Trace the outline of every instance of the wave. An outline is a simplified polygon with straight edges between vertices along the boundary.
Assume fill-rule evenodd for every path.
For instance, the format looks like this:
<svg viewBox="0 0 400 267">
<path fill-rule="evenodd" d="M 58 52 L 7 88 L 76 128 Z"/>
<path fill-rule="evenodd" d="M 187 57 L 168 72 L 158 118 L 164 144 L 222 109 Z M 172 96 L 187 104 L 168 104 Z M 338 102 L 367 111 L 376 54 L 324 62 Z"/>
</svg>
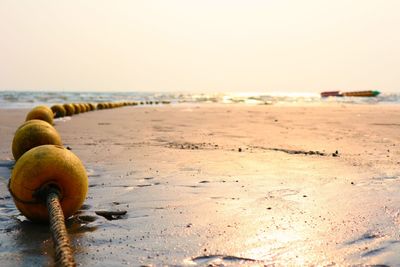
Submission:
<svg viewBox="0 0 400 267">
<path fill-rule="evenodd" d="M 69 103 L 92 102 L 97 103 L 101 102 L 146 101 L 168 101 L 173 104 L 184 103 L 210 103 L 233 104 L 237 103 L 241 104 L 258 105 L 288 103 L 330 103 L 335 102 L 342 103 L 365 104 L 375 104 L 379 103 L 388 104 L 400 104 L 400 93 L 383 93 L 376 97 L 335 97 L 321 98 L 319 94 L 315 93 L 217 93 L 199 93 L 165 92 L 57 92 L 17 91 L 0 91 L 0 108 L 31 108 L 37 105 L 51 105 L 59 103 Z"/>
</svg>

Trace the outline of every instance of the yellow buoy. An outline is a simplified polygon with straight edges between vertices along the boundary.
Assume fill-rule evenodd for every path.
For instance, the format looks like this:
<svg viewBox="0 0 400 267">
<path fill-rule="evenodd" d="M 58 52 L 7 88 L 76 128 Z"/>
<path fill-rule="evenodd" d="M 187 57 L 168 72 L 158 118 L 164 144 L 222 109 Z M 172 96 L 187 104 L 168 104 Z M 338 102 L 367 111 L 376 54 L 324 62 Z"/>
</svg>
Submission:
<svg viewBox="0 0 400 267">
<path fill-rule="evenodd" d="M 82 112 L 81 109 L 80 105 L 76 103 L 71 104 L 74 106 L 75 112 L 74 114 L 78 114 Z"/>
<path fill-rule="evenodd" d="M 66 112 L 67 113 L 65 108 L 61 105 L 53 105 L 51 108 L 52 112 L 53 111 L 55 119 L 56 118 L 62 117 L 66 116 Z"/>
<path fill-rule="evenodd" d="M 78 105 L 80 106 L 82 114 L 83 113 L 88 111 L 86 105 L 83 103 L 79 103 Z"/>
<path fill-rule="evenodd" d="M 52 110 L 46 106 L 36 106 L 28 113 L 26 117 L 26 121 L 36 119 L 42 120 L 47 122 L 51 124 L 53 124 L 53 119 L 54 115 Z"/>
<path fill-rule="evenodd" d="M 84 103 L 84 104 L 86 108 L 87 113 L 88 112 L 91 111 L 91 108 L 89 104 L 88 103 Z"/>
<path fill-rule="evenodd" d="M 96 110 L 96 104 L 92 103 L 89 103 L 90 109 L 92 111 Z"/>
<path fill-rule="evenodd" d="M 63 107 L 64 107 L 66 111 L 66 115 L 69 116 L 73 116 L 75 113 L 75 109 L 73 105 L 71 104 L 64 104 Z"/>
<path fill-rule="evenodd" d="M 40 190 L 46 187 L 56 188 L 60 193 L 60 202 L 65 218 L 67 218 L 74 214 L 82 205 L 86 197 L 88 189 L 88 178 L 84 166 L 77 156 L 68 150 L 60 146 L 50 145 L 42 145 L 34 148 L 25 153 L 15 164 L 9 184 L 9 189 L 13 197 L 15 204 L 24 216 L 33 221 L 48 221 L 48 213 L 46 205 L 43 201 L 43 196 L 40 195 Z"/>
<path fill-rule="evenodd" d="M 27 151 L 34 147 L 47 144 L 62 145 L 61 137 L 53 126 L 46 122 L 41 120 L 29 120 L 20 126 L 17 130 L 14 136 L 12 143 L 12 152 L 16 161 Z"/>
</svg>

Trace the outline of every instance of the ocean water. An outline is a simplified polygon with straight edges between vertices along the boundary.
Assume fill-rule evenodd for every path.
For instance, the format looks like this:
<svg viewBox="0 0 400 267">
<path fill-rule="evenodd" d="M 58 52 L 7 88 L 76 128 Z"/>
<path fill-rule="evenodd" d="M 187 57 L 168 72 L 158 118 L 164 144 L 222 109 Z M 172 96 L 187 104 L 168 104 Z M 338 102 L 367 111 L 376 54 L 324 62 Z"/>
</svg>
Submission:
<svg viewBox="0 0 400 267">
<path fill-rule="evenodd" d="M 222 93 L 204 93 L 146 92 L 57 92 L 17 91 L 0 91 L 0 108 L 31 108 L 37 105 L 51 105 L 59 103 L 69 103 L 92 102 L 96 103 L 103 102 L 134 101 L 169 101 L 173 104 L 184 103 L 210 103 L 233 104 L 237 103 L 253 105 L 296 103 L 325 103 L 338 102 L 360 104 L 400 104 L 400 93 L 383 93 L 376 97 L 337 97 L 321 98 L 319 93 Z"/>
</svg>

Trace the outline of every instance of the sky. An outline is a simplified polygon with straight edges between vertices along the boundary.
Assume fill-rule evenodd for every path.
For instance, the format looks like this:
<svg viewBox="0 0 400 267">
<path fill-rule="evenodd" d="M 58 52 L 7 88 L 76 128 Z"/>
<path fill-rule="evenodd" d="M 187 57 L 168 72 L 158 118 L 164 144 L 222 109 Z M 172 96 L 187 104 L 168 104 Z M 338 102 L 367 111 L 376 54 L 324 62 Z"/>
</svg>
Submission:
<svg viewBox="0 0 400 267">
<path fill-rule="evenodd" d="M 400 92 L 400 15 L 400 1 L 396 0 L 241 0 L 145 0 L 141 1 L 67 0 L 0 0 L 0 90 L 109 91 L 180 91 L 213 92 L 317 92 L 325 90 L 367 90 L 378 89 L 383 91 Z"/>
</svg>

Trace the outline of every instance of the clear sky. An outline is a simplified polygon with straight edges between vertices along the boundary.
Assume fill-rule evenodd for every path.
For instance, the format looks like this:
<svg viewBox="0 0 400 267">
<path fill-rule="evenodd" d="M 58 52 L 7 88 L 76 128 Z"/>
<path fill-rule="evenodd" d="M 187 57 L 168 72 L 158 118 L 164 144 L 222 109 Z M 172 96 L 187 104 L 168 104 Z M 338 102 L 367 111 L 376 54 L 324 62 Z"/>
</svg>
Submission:
<svg viewBox="0 0 400 267">
<path fill-rule="evenodd" d="M 257 91 L 261 92 L 276 91 L 294 92 L 302 91 L 379 89 L 385 91 L 400 91 L 400 0 L 241 0 L 172 0 L 114 1 L 90 0 L 75 1 L 69 0 L 0 0 L 0 89 L 32 90 L 159 91 Z"/>
</svg>

